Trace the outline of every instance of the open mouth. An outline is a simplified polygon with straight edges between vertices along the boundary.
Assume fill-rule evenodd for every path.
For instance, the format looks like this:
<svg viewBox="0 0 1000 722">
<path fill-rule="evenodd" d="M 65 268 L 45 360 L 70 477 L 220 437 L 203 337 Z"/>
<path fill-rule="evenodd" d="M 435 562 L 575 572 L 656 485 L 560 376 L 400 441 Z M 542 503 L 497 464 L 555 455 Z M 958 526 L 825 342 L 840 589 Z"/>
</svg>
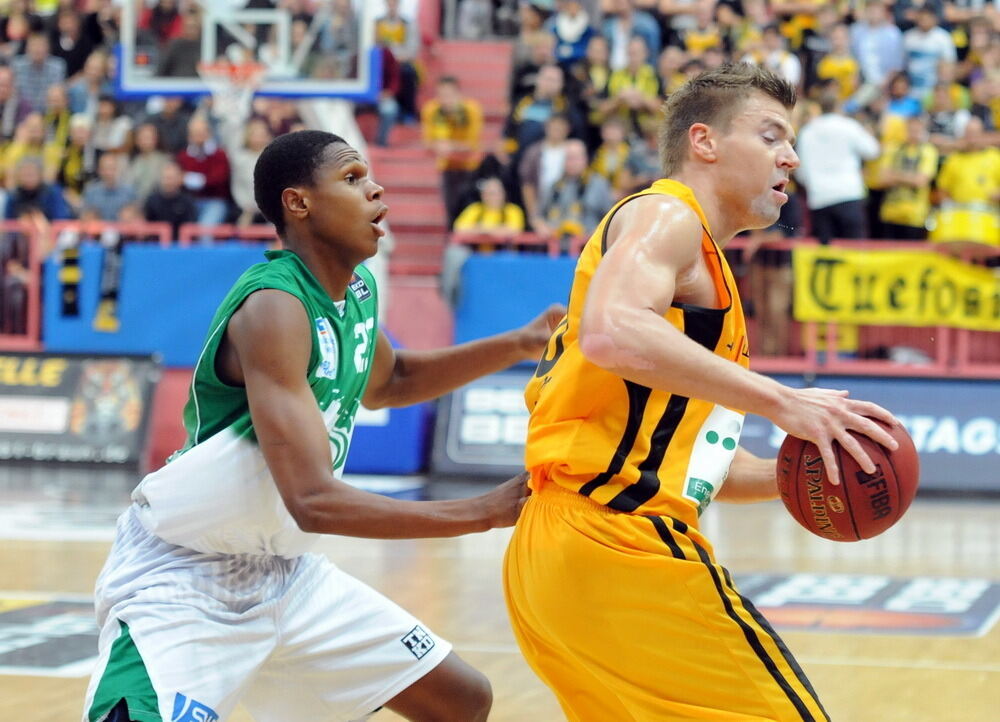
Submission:
<svg viewBox="0 0 1000 722">
<path fill-rule="evenodd" d="M 784 194 L 786 188 L 788 184 L 788 180 L 786 179 L 779 182 L 772 186 L 772 189 L 780 193 Z"/>
<path fill-rule="evenodd" d="M 374 224 L 380 223 L 386 216 L 389 210 L 387 206 L 382 205 L 377 213 L 371 222 Z"/>
</svg>

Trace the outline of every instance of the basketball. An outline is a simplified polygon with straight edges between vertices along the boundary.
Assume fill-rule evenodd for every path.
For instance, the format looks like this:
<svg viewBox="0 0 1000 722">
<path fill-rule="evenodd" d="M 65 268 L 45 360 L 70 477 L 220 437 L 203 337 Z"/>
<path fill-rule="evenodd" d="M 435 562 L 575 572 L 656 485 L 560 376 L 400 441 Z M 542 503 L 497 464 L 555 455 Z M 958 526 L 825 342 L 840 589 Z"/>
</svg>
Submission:
<svg viewBox="0 0 1000 722">
<path fill-rule="evenodd" d="M 870 475 L 863 471 L 853 457 L 835 441 L 833 446 L 840 472 L 841 485 L 834 485 L 829 482 L 822 458 L 815 444 L 787 435 L 779 450 L 777 475 L 780 494 L 786 508 L 803 527 L 822 538 L 844 542 L 868 539 L 877 536 L 892 526 L 902 517 L 916 494 L 919 478 L 919 459 L 912 439 L 901 425 L 891 427 L 878 421 L 900 445 L 896 451 L 890 451 L 862 434 L 851 432 L 876 464 L 876 471 Z"/>
</svg>

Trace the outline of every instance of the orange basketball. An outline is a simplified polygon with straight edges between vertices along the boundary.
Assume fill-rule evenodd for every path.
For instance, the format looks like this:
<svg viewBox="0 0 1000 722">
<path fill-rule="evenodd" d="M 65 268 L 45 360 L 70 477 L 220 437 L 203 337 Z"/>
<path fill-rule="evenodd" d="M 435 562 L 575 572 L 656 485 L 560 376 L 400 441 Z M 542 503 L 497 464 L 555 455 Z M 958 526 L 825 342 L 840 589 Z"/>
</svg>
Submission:
<svg viewBox="0 0 1000 722">
<path fill-rule="evenodd" d="M 877 536 L 895 524 L 907 510 L 916 493 L 919 480 L 919 458 L 912 440 L 904 428 L 877 422 L 887 430 L 899 444 L 897 451 L 891 451 L 863 435 L 852 432 L 876 464 L 876 472 L 870 475 L 861 470 L 856 461 L 835 441 L 834 448 L 840 473 L 841 485 L 832 485 L 827 478 L 825 466 L 817 448 L 813 443 L 787 435 L 781 446 L 778 458 L 778 486 L 782 500 L 790 513 L 803 527 L 820 537 L 836 541 L 856 541 Z"/>
</svg>

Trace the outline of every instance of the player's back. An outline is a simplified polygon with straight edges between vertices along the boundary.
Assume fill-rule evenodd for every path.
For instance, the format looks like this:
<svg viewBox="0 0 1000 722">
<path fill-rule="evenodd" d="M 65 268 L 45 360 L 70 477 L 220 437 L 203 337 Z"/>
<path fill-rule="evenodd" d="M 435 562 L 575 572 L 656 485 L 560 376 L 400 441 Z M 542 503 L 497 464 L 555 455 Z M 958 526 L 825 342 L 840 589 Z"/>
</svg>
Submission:
<svg viewBox="0 0 1000 722">
<path fill-rule="evenodd" d="M 607 226 L 617 209 L 637 196 L 624 199 L 606 215 L 584 248 L 577 265 L 567 316 L 556 330 L 525 393 L 530 415 L 526 452 L 526 466 L 532 473 L 532 486 L 552 482 L 619 511 L 673 516 L 696 528 L 699 515 L 721 487 L 738 442 L 743 419 L 742 412 L 647 387 L 626 380 L 589 362 L 579 348 L 578 329 L 590 282 L 605 251 Z M 674 180 L 660 180 L 638 195 L 665 194 L 680 198 L 698 214 L 703 224 L 702 255 L 721 302 L 717 309 L 674 303 L 663 317 L 687 336 L 719 355 L 747 367 L 748 353 L 744 320 L 734 280 L 725 259 L 712 239 L 703 213 L 690 189 Z"/>
</svg>

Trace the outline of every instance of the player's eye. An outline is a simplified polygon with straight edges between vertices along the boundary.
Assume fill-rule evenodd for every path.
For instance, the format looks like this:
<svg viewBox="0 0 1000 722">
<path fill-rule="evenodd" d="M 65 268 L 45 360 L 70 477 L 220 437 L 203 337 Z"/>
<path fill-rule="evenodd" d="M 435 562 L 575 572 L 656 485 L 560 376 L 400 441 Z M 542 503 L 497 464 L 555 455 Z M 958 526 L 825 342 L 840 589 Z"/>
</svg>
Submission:
<svg viewBox="0 0 1000 722">
<path fill-rule="evenodd" d="M 777 139 L 774 137 L 770 135 L 765 135 L 763 136 L 762 136 L 764 140 L 767 144 L 771 144 L 775 143 Z"/>
<path fill-rule="evenodd" d="M 345 176 L 346 183 L 350 184 L 354 184 L 358 181 L 358 177 L 352 173 L 350 173 Z"/>
</svg>

